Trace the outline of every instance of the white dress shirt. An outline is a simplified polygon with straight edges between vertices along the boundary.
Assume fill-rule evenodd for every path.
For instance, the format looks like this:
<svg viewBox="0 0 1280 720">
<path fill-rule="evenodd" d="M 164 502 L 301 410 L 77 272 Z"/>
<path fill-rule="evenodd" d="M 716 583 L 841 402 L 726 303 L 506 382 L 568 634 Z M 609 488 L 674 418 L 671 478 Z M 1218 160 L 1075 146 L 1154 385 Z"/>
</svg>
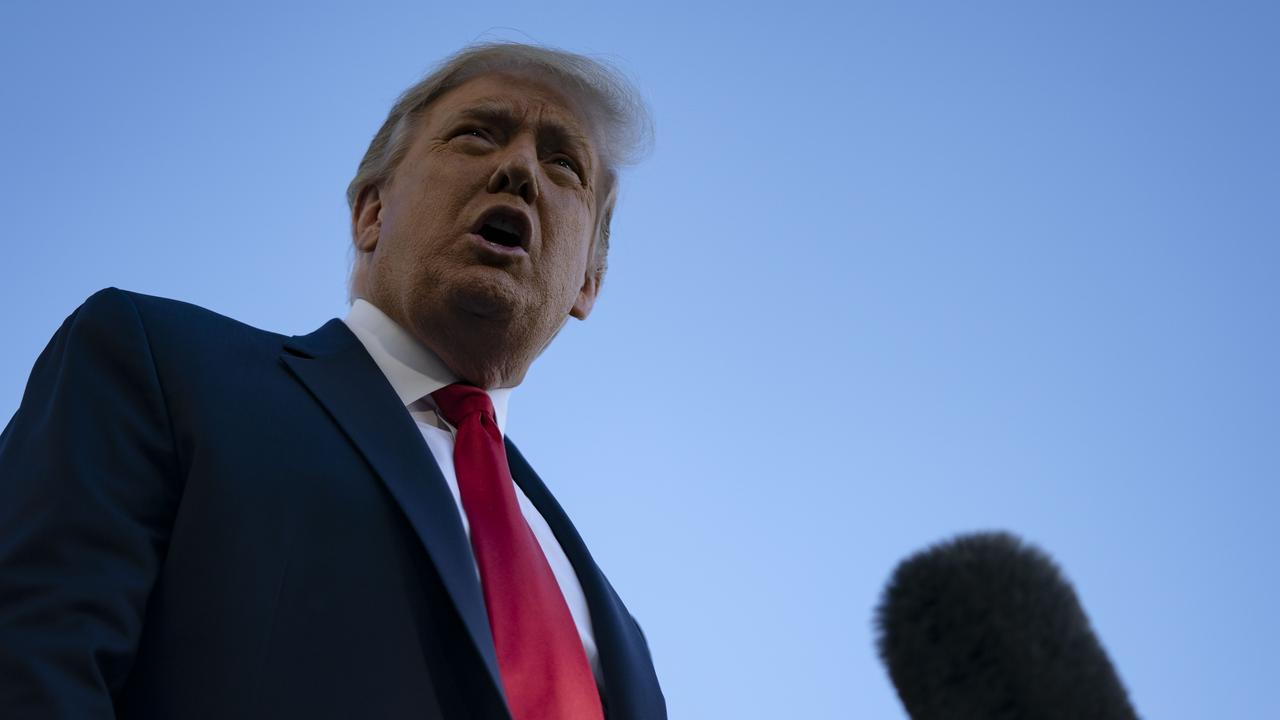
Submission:
<svg viewBox="0 0 1280 720">
<path fill-rule="evenodd" d="M 453 459 L 454 438 L 452 427 L 438 415 L 430 393 L 458 380 L 439 358 L 372 304 L 362 299 L 356 299 L 344 322 L 364 346 L 411 415 L 436 461 L 456 503 L 463 527 L 470 538 L 469 521 L 462 506 Z M 586 600 L 573 568 L 546 521 L 518 485 L 513 483 L 519 508 L 537 539 L 559 585 L 573 618 L 597 682 L 601 682 L 601 673 Z M 493 404 L 499 430 L 505 435 L 508 404 L 511 388 L 487 390 Z"/>
</svg>

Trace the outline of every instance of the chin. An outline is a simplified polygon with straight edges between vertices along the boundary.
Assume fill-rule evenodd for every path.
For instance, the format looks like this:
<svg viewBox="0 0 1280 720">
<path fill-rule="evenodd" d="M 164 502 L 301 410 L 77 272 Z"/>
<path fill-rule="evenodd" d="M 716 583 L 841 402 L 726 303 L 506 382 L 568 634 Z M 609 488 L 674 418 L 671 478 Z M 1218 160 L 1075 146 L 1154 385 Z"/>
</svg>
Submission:
<svg viewBox="0 0 1280 720">
<path fill-rule="evenodd" d="M 518 295 L 509 283 L 496 278 L 478 280 L 459 284 L 448 291 L 449 305 L 465 314 L 478 319 L 497 321 L 508 321 L 517 317 L 520 304 Z"/>
</svg>

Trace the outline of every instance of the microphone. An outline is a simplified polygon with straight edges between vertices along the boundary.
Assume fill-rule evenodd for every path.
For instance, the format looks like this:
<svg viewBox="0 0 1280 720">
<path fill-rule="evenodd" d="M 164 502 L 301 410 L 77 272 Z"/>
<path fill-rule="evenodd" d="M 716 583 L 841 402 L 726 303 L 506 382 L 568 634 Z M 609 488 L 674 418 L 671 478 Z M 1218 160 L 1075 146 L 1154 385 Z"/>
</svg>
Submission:
<svg viewBox="0 0 1280 720">
<path fill-rule="evenodd" d="M 1110 661 L 1094 633 L 1073 589 L 1048 555 L 1006 532 L 968 534 L 929 548 L 904 560 L 893 573 L 876 611 L 878 650 L 903 704 L 912 720 L 1136 720 L 1137 716 Z"/>
</svg>

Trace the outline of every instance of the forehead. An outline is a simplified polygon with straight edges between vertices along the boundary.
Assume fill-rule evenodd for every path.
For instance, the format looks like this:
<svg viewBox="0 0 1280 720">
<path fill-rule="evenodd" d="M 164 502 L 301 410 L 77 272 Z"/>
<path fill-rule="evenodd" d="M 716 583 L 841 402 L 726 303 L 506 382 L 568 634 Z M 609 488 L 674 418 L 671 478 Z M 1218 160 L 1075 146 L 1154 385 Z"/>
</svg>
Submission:
<svg viewBox="0 0 1280 720">
<path fill-rule="evenodd" d="M 451 121 L 470 115 L 505 117 L 513 121 L 528 123 L 582 137 L 595 145 L 598 139 L 584 103 L 556 86 L 522 73 L 503 72 L 486 74 L 470 79 L 445 93 L 433 103 L 427 113 L 432 124 Z"/>
</svg>

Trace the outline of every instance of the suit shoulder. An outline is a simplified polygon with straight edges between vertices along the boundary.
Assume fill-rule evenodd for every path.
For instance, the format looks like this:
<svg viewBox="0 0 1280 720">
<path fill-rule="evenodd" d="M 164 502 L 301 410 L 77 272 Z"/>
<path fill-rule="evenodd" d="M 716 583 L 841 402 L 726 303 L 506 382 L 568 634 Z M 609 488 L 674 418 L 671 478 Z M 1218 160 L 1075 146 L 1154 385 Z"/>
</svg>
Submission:
<svg viewBox="0 0 1280 720">
<path fill-rule="evenodd" d="M 140 318 L 127 293 L 116 288 L 106 288 L 91 295 L 68 315 L 41 357 L 68 349 L 78 352 L 89 350 L 100 351 L 114 347 L 126 345 L 137 336 L 137 330 L 140 326 Z"/>
<path fill-rule="evenodd" d="M 149 339 L 154 342 L 178 341 L 189 342 L 202 338 L 220 338 L 224 341 L 279 346 L 286 337 L 282 334 L 260 329 L 240 321 L 188 302 L 109 287 L 92 294 L 77 311 L 77 315 L 85 315 L 93 319 L 122 319 L 123 312 L 134 316 L 146 328 Z"/>
<path fill-rule="evenodd" d="M 69 338 L 96 352 L 110 352 L 109 348 L 145 348 L 157 362 L 176 362 L 193 370 L 225 362 L 231 357 L 242 363 L 258 360 L 273 364 L 287 339 L 285 335 L 256 328 L 242 322 L 190 303 L 111 287 L 93 293 L 67 320 L 63 327 Z"/>
<path fill-rule="evenodd" d="M 129 291 L 117 291 L 127 296 L 147 320 L 164 323 L 176 323 L 198 329 L 218 329 L 237 334 L 259 335 L 265 338 L 283 339 L 283 335 L 256 327 L 197 305 L 187 302 Z"/>
</svg>

